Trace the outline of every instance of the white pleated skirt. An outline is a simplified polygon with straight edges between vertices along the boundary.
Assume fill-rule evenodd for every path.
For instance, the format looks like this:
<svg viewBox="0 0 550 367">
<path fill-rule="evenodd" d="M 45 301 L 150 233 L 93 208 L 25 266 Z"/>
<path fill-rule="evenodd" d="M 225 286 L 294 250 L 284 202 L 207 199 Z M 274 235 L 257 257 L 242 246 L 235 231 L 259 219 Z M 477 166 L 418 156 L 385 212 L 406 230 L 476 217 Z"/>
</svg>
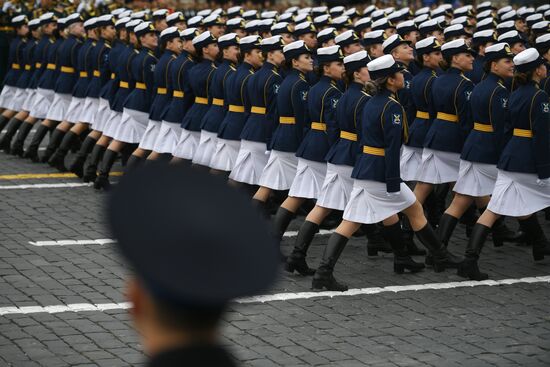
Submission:
<svg viewBox="0 0 550 367">
<path fill-rule="evenodd" d="M 103 127 L 102 135 L 112 138 L 115 132 L 121 118 L 122 114 L 116 112 L 116 111 L 109 109 L 108 113 L 105 113 L 106 121 Z"/>
<path fill-rule="evenodd" d="M 275 150 L 271 150 L 268 162 L 262 173 L 259 185 L 274 190 L 289 190 L 296 174 L 298 159 L 293 152 L 284 152 Z"/>
<path fill-rule="evenodd" d="M 172 154 L 175 157 L 184 159 L 188 160 L 192 160 L 196 151 L 197 146 L 200 139 L 200 132 L 196 131 L 190 131 L 182 128 L 180 136 L 177 144 Z"/>
<path fill-rule="evenodd" d="M 351 176 L 354 167 L 343 165 L 335 165 L 327 162 L 327 170 L 317 203 L 320 207 L 337 210 L 344 210 L 346 206 L 353 188 L 353 180 Z"/>
<path fill-rule="evenodd" d="M 536 183 L 538 175 L 534 174 L 521 173 L 498 170 L 495 186 L 489 203 L 487 209 L 497 214 L 514 217 L 530 215 L 546 208 L 550 206 L 550 186 L 541 187 Z"/>
<path fill-rule="evenodd" d="M 13 86 L 4 85 L 2 89 L 2 91 L 0 95 L 0 108 L 9 109 L 12 103 L 17 91 L 17 88 Z"/>
<path fill-rule="evenodd" d="M 405 145 L 402 146 L 400 161 L 400 171 L 401 179 L 406 182 L 412 182 L 417 180 L 418 170 L 421 164 L 422 160 L 422 154 L 423 150 L 422 148 L 412 147 Z"/>
<path fill-rule="evenodd" d="M 456 193 L 477 197 L 489 196 L 493 191 L 497 176 L 497 167 L 494 165 L 460 160 L 460 165 L 459 176 L 453 189 Z"/>
<path fill-rule="evenodd" d="M 27 89 L 23 88 L 17 88 L 16 86 L 15 90 L 16 89 L 14 97 L 11 104 L 10 109 L 14 111 L 18 111 L 18 112 L 23 110 L 23 105 L 27 96 Z"/>
<path fill-rule="evenodd" d="M 122 117 L 120 121 L 120 125 L 116 131 L 114 138 L 119 141 L 128 143 L 133 144 L 140 142 L 145 132 L 146 128 L 148 124 L 148 113 L 125 108 L 123 110 Z"/>
<path fill-rule="evenodd" d="M 210 167 L 213 169 L 226 172 L 232 171 L 235 165 L 239 151 L 240 145 L 240 140 L 232 140 L 217 138 L 216 147 L 211 159 L 210 163 Z"/>
<path fill-rule="evenodd" d="M 173 123 L 162 121 L 161 127 L 156 140 L 155 145 L 153 150 L 158 153 L 168 153 L 172 154 L 176 146 L 182 131 L 182 129 L 178 123 Z"/>
<path fill-rule="evenodd" d="M 388 196 L 387 191 L 386 183 L 368 180 L 354 180 L 353 187 L 349 200 L 344 211 L 343 219 L 358 223 L 371 224 L 380 222 L 400 212 L 414 204 L 417 201 L 415 195 L 405 183 L 401 183 L 399 195 L 395 196 Z"/>
<path fill-rule="evenodd" d="M 84 106 L 85 99 L 83 98 L 72 97 L 71 101 L 66 113 L 65 120 L 69 122 L 74 123 L 78 122 L 80 117 L 82 113 L 82 110 Z"/>
<path fill-rule="evenodd" d="M 196 164 L 208 167 L 210 167 L 212 159 L 216 149 L 217 139 L 217 133 L 204 130 L 201 130 L 199 142 L 195 153 L 193 159 L 193 163 Z"/>
<path fill-rule="evenodd" d="M 46 116 L 47 119 L 55 121 L 62 121 L 66 118 L 69 107 L 71 103 L 72 96 L 69 94 L 65 94 L 55 93 L 51 106 L 50 106 Z"/>
<path fill-rule="evenodd" d="M 147 127 L 138 147 L 144 150 L 153 150 L 157 138 L 161 128 L 162 122 L 158 121 L 151 120 L 149 119 Z"/>
<path fill-rule="evenodd" d="M 302 158 L 298 158 L 297 170 L 289 192 L 289 196 L 294 197 L 313 199 L 318 199 L 320 192 L 327 170 L 327 166 L 326 162 L 319 162 L 307 160 Z"/>
<path fill-rule="evenodd" d="M 422 161 L 418 171 L 417 181 L 419 182 L 435 184 L 454 182 L 458 179 L 458 175 L 460 162 L 460 154 L 458 153 L 440 151 L 427 148 L 424 148 L 422 154 Z"/>
<path fill-rule="evenodd" d="M 30 111 L 30 115 L 35 118 L 40 119 L 45 119 L 47 115 L 49 108 L 53 101 L 55 94 L 53 90 L 38 88 L 35 95 L 34 99 L 33 104 Z"/>
<path fill-rule="evenodd" d="M 83 123 L 92 124 L 94 120 L 95 116 L 98 111 L 99 107 L 99 98 L 94 98 L 86 97 L 84 103 L 78 122 Z"/>
<path fill-rule="evenodd" d="M 99 98 L 98 109 L 92 121 L 92 128 L 97 131 L 102 132 L 104 131 L 107 124 L 109 120 L 111 110 L 109 105 L 109 101 L 103 98 Z"/>
<path fill-rule="evenodd" d="M 229 177 L 235 181 L 245 183 L 252 185 L 258 185 L 260 181 L 260 178 L 264 169 L 267 164 L 269 156 L 266 150 L 266 144 L 262 142 L 257 142 L 245 140 L 241 140 L 240 147 L 235 165 Z"/>
<path fill-rule="evenodd" d="M 36 90 L 35 89 L 27 88 L 26 91 L 26 97 L 22 105 L 22 110 L 31 112 L 30 111 L 34 103 L 34 99 L 36 94 Z"/>
</svg>

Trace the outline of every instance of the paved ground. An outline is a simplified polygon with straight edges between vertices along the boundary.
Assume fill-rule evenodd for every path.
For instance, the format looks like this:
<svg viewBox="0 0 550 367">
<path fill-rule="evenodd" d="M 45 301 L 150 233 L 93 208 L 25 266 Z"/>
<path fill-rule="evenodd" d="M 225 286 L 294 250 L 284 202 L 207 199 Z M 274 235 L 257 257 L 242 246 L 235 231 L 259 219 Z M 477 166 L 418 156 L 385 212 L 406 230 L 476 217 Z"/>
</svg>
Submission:
<svg viewBox="0 0 550 367">
<path fill-rule="evenodd" d="M 364 239 L 351 240 L 337 268 L 336 276 L 361 294 L 332 297 L 303 298 L 308 294 L 294 295 L 296 299 L 232 305 L 225 319 L 225 342 L 244 365 L 251 366 L 539 366 L 550 366 L 550 286 L 547 278 L 530 278 L 550 275 L 550 259 L 535 265 L 527 248 L 508 244 L 498 250 L 487 244 L 481 265 L 494 280 L 527 278 L 513 284 L 488 286 L 472 283 L 458 288 L 456 283 L 464 280 L 449 271 L 438 274 L 428 271 L 413 275 L 397 275 L 392 272 L 391 256 L 367 257 Z M 119 303 L 125 301 L 123 294 L 126 269 L 110 244 L 35 246 L 29 242 L 45 241 L 110 239 L 101 211 L 105 195 L 87 187 L 29 188 L 13 187 L 19 185 L 78 183 L 74 178 L 16 178 L 3 175 L 55 172 L 45 165 L 35 164 L 0 153 L 0 315 L 0 366 L 120 366 L 141 365 L 143 360 L 138 338 L 131 328 L 127 310 L 120 308 L 114 310 L 52 313 L 20 309 L 7 313 L 8 307 Z M 309 292 L 310 279 L 282 273 L 280 280 L 270 294 Z M 328 236 L 317 237 L 311 251 L 310 264 L 317 265 Z M 461 252 L 465 244 L 464 228 L 459 227 L 450 247 Z M 392 288 L 381 291 L 375 287 L 423 285 L 442 282 L 441 289 Z M 289 252 L 292 238 L 285 238 L 284 251 Z M 300 224 L 298 219 L 289 230 L 296 230 Z M 544 222 L 545 229 L 550 233 L 550 223 Z"/>
</svg>

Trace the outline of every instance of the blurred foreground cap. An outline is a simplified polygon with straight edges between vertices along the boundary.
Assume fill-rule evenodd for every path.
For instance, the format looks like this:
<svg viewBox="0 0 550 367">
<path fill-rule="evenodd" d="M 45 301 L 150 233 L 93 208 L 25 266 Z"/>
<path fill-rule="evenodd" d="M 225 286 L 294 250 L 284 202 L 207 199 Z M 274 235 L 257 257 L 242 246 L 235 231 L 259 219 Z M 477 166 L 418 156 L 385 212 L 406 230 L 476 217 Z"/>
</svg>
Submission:
<svg viewBox="0 0 550 367">
<path fill-rule="evenodd" d="M 108 208 L 109 221 L 120 251 L 155 298 L 184 307 L 203 307 L 223 305 L 234 298 L 253 295 L 266 290 L 276 279 L 279 262 L 279 247 L 270 234 L 269 225 L 253 207 L 250 198 L 240 191 L 229 187 L 225 181 L 197 169 L 171 165 L 152 164 L 134 170 L 124 176 L 109 199 Z"/>
</svg>

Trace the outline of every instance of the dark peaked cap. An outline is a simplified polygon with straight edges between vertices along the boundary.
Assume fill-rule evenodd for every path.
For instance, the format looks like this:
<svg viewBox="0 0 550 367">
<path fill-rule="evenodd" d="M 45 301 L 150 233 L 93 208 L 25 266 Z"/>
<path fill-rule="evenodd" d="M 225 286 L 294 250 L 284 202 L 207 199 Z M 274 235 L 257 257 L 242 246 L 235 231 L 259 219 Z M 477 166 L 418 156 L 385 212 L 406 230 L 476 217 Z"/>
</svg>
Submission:
<svg viewBox="0 0 550 367">
<path fill-rule="evenodd" d="M 266 290 L 275 280 L 278 269 L 279 250 L 270 233 L 268 224 L 252 206 L 250 199 L 215 176 L 191 168 L 169 165 L 152 164 L 132 171 L 122 178 L 109 200 L 109 221 L 120 251 L 155 297 L 179 306 L 202 307 L 223 305 L 234 298 L 253 295 Z"/>
</svg>

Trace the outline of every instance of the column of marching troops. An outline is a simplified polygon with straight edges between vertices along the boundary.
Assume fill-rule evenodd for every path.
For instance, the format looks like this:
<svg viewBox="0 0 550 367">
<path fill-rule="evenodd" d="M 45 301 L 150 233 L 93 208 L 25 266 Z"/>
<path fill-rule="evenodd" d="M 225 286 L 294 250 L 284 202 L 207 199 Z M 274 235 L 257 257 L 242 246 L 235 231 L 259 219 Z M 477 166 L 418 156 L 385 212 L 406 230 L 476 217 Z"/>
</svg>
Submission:
<svg viewBox="0 0 550 367">
<path fill-rule="evenodd" d="M 154 159 L 205 168 L 237 187 L 248 189 L 256 206 L 267 216 L 273 214 L 274 235 L 279 239 L 298 212 L 307 208 L 307 216 L 298 233 L 292 253 L 286 259 L 286 271 L 313 276 L 313 289 L 347 290 L 333 275 L 333 270 L 350 237 L 366 234 L 368 253 L 393 252 L 395 273 L 417 272 L 430 265 L 437 272 L 456 267 L 459 276 L 479 281 L 489 277 L 477 267 L 482 247 L 489 233 L 495 246 L 511 241 L 530 245 L 535 262 L 550 254 L 550 246 L 535 215 L 550 206 L 550 83 L 546 73 L 550 60 L 550 5 L 513 9 L 510 5 L 497 9 L 489 1 L 475 6 L 404 9 L 367 7 L 363 9 L 337 7 L 289 8 L 282 13 L 231 8 L 202 11 L 188 20 L 181 12 L 119 10 L 86 20 L 77 12 L 60 19 L 50 12 L 29 21 L 25 15 L 12 18 L 17 34 L 10 47 L 10 67 L 0 99 L 1 150 L 75 174 L 98 189 L 109 189 L 109 173 L 119 156 L 127 170 Z M 319 228 L 338 220 L 316 271 L 305 262 L 308 248 Z M 451 253 L 446 247 L 458 222 L 466 223 L 469 238 L 463 258 Z M 504 225 L 503 216 L 518 218 L 520 231 L 516 232 Z M 39 145 L 50 134 L 46 149 L 39 154 Z M 426 255 L 425 262 L 416 262 L 411 255 Z M 445 199 L 452 189 L 452 201 L 445 210 Z M 414 235 L 428 251 L 416 247 Z"/>
</svg>

